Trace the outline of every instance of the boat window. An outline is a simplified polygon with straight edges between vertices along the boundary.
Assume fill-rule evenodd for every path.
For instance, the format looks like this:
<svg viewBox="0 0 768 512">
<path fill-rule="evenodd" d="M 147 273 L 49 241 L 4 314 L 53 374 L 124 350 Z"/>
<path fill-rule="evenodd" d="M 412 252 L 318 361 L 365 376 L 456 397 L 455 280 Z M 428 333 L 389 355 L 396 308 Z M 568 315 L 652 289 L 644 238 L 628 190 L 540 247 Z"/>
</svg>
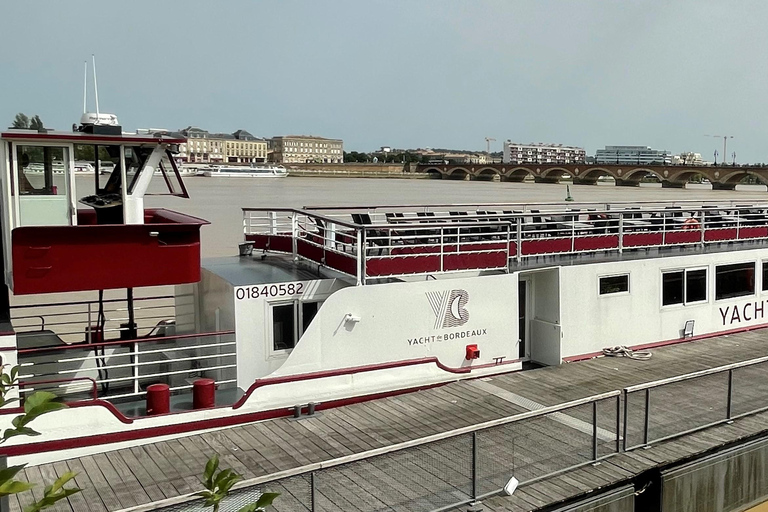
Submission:
<svg viewBox="0 0 768 512">
<path fill-rule="evenodd" d="M 18 192 L 20 196 L 29 195 L 66 195 L 67 191 L 66 183 L 69 166 L 69 158 L 67 148 L 63 147 L 28 146 L 19 145 L 17 149 Z"/>
<path fill-rule="evenodd" d="M 663 272 L 662 277 L 662 305 L 687 304 L 702 302 L 707 300 L 707 268 L 700 268 L 698 269 L 689 269 L 677 271 Z"/>
<path fill-rule="evenodd" d="M 768 261 L 764 261 L 763 263 L 762 261 L 762 290 L 764 291 L 768 290 Z"/>
<path fill-rule="evenodd" d="M 75 144 L 74 147 L 76 172 L 84 174 L 95 175 L 95 182 L 94 193 L 98 196 L 106 194 L 121 194 L 120 157 L 120 145 L 107 146 L 97 145 Z"/>
<path fill-rule="evenodd" d="M 629 277 L 628 273 L 623 275 L 599 277 L 599 295 L 620 293 L 629 291 Z"/>
<path fill-rule="evenodd" d="M 695 270 L 686 270 L 685 289 L 685 303 L 701 302 L 707 300 L 707 269 L 697 269 Z"/>
<path fill-rule="evenodd" d="M 722 265 L 716 267 L 715 290 L 717 300 L 749 295 L 753 294 L 755 290 L 754 276 L 755 276 L 755 263 L 741 263 L 743 264 Z"/>
<path fill-rule="evenodd" d="M 320 302 L 303 302 L 297 300 L 289 303 L 275 304 L 271 306 L 272 312 L 272 350 L 277 351 L 291 350 L 295 347 L 299 340 L 314 318 L 319 310 Z"/>
<path fill-rule="evenodd" d="M 295 308 L 293 303 L 290 304 L 273 306 L 272 310 L 273 316 L 273 350 L 286 350 L 294 348 L 296 340 L 295 331 L 295 315 L 294 310 Z"/>
</svg>

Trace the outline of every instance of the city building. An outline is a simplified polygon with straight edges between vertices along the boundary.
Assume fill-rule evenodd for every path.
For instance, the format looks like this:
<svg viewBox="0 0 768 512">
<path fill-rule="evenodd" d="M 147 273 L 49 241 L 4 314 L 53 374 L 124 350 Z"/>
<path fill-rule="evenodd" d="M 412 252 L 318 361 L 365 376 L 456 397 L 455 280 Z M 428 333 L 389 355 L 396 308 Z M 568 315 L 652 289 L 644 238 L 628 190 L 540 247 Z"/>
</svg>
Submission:
<svg viewBox="0 0 768 512">
<path fill-rule="evenodd" d="M 598 164 L 617 164 L 640 165 L 668 165 L 672 163 L 672 157 L 670 152 L 666 150 L 655 150 L 647 146 L 605 146 L 605 148 L 596 150 L 595 161 Z"/>
<path fill-rule="evenodd" d="M 332 139 L 314 136 L 294 135 L 278 136 L 269 139 L 269 157 L 270 161 L 281 163 L 343 163 L 343 141 L 339 139 Z"/>
<path fill-rule="evenodd" d="M 579 147 L 567 146 L 560 144 L 551 144 L 537 143 L 525 144 L 515 143 L 508 140 L 503 143 L 503 154 L 502 159 L 503 163 L 520 164 L 530 164 L 534 163 L 545 164 L 547 163 L 558 164 L 584 163 L 586 158 L 586 153 L 584 149 Z"/>
<path fill-rule="evenodd" d="M 187 138 L 187 142 L 180 145 L 179 150 L 179 157 L 183 162 L 198 163 L 258 163 L 265 162 L 267 158 L 267 140 L 256 137 L 244 130 L 238 130 L 232 134 L 220 133 L 211 133 L 198 127 L 189 127 L 180 131 L 181 135 Z"/>
</svg>

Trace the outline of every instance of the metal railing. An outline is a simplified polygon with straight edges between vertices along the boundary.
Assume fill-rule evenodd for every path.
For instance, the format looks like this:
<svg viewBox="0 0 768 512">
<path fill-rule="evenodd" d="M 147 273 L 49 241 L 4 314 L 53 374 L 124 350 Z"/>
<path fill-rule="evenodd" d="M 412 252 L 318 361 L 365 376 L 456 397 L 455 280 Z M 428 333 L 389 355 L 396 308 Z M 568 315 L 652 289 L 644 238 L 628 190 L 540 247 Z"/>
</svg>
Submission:
<svg viewBox="0 0 768 512">
<path fill-rule="evenodd" d="M 236 344 L 233 330 L 212 333 L 201 333 L 52 346 L 22 349 L 18 350 L 20 364 L 19 379 L 24 382 L 24 387 L 19 390 L 23 394 L 32 392 L 46 382 L 55 380 L 63 398 L 90 390 L 90 386 L 84 386 L 83 381 L 94 382 L 100 389 L 99 397 L 108 400 L 143 396 L 146 392 L 146 386 L 155 383 L 165 383 L 174 391 L 190 389 L 196 378 L 213 378 L 218 385 L 236 384 Z"/>
<path fill-rule="evenodd" d="M 440 511 L 474 502 L 499 493 L 512 476 L 525 485 L 602 459 L 619 452 L 620 391 L 614 391 L 534 411 L 527 412 L 418 439 L 281 472 L 241 483 L 222 506 L 221 512 L 236 511 L 265 491 L 282 492 L 279 509 L 288 511 L 385 510 Z M 187 497 L 153 504 L 154 510 L 181 512 L 204 511 L 200 501 Z"/>
<path fill-rule="evenodd" d="M 623 390 L 624 415 L 623 436 L 623 451 L 631 450 L 707 428 L 768 409 L 768 356 L 727 365 L 629 387 Z"/>
<path fill-rule="evenodd" d="M 260 250 L 293 254 L 293 258 L 312 261 L 356 278 L 358 284 L 365 284 L 368 280 L 385 277 L 508 268 L 509 264 L 546 256 L 575 256 L 687 246 L 702 248 L 709 244 L 735 242 L 752 243 L 768 240 L 768 206 L 683 201 L 661 206 L 657 203 L 641 206 L 604 204 L 589 208 L 589 204 L 532 208 L 527 204 L 516 210 L 504 210 L 504 205 L 485 205 L 481 211 L 458 206 L 446 211 L 439 206 L 397 207 L 374 207 L 366 209 L 332 208 L 308 210 L 244 208 L 244 236 Z"/>
</svg>

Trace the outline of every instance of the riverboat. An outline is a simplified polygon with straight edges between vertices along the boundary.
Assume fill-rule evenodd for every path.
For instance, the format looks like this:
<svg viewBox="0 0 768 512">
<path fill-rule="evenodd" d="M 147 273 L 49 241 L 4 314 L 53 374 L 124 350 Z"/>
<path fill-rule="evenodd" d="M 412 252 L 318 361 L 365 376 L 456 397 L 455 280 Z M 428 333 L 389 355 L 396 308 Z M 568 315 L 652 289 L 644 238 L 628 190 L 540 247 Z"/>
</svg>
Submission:
<svg viewBox="0 0 768 512">
<path fill-rule="evenodd" d="M 288 172 L 283 165 L 261 164 L 260 165 L 242 166 L 214 166 L 203 171 L 203 175 L 207 177 L 228 177 L 275 178 L 288 177 Z"/>
<path fill-rule="evenodd" d="M 10 438 L 2 447 L 12 463 L 50 461 L 290 414 L 300 415 L 344 404 L 436 386 L 452 381 L 520 370 L 530 364 L 551 365 L 599 355 L 604 347 L 623 345 L 646 348 L 766 325 L 768 291 L 768 202 L 698 201 L 627 203 L 468 204 L 281 208 L 243 208 L 244 238 L 231 257 L 200 261 L 200 231 L 208 222 L 176 211 L 144 207 L 144 195 L 157 172 L 169 195 L 188 197 L 173 156 L 182 139 L 127 134 L 86 125 L 75 133 L 9 130 L 0 134 L 4 284 L 0 299 L 0 354 L 4 365 L 20 364 L 20 398 L 36 390 L 53 390 L 70 406 L 35 420 L 40 436 Z M 76 190 L 74 155 L 79 145 L 96 146 L 95 154 L 109 155 L 115 166 L 106 179 L 94 171 L 94 188 Z M 0 422 L 9 426 L 17 408 L 0 409 Z M 63 162 L 64 174 L 56 174 L 53 162 Z M 43 172 L 27 172 L 30 164 L 42 165 Z"/>
</svg>

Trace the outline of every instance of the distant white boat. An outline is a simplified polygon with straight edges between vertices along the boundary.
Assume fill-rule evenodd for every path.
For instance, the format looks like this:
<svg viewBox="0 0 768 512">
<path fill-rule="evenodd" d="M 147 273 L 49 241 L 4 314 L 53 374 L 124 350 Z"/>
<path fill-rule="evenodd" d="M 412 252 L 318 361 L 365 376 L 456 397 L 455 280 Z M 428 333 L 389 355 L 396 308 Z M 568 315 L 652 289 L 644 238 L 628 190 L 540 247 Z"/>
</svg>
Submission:
<svg viewBox="0 0 768 512">
<path fill-rule="evenodd" d="M 288 171 L 282 165 L 256 165 L 254 166 L 215 166 L 203 171 L 203 176 L 240 177 L 287 177 Z"/>
</svg>

